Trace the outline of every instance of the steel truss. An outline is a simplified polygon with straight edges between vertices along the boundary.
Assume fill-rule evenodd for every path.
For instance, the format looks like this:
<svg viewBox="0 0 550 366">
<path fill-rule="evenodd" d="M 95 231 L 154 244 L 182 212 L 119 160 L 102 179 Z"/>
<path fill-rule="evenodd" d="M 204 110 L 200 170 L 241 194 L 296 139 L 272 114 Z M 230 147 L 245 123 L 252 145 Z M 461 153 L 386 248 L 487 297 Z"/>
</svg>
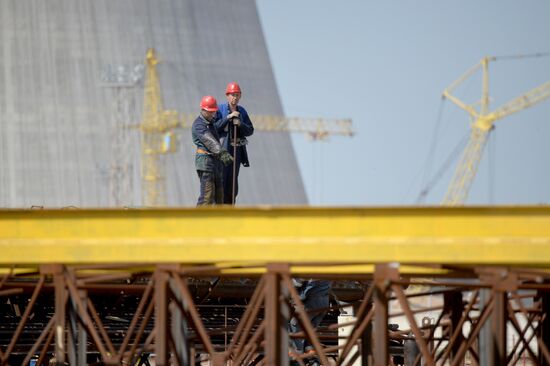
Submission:
<svg viewBox="0 0 550 366">
<path fill-rule="evenodd" d="M 344 324 L 332 324 L 324 329 L 314 329 L 292 282 L 292 266 L 275 262 L 262 267 L 266 272 L 258 278 L 255 290 L 238 322 L 232 326 L 213 328 L 205 325 L 206 321 L 195 301 L 189 278 L 223 276 L 223 272 L 208 266 L 157 265 L 153 270 L 144 268 L 140 275 L 143 285 L 137 292 L 128 285 L 128 290 L 137 294 L 138 301 L 132 318 L 114 333 L 105 323 L 106 312 L 94 304 L 100 297 L 93 295 L 93 284 L 110 283 L 129 278 L 128 271 L 136 271 L 136 265 L 125 267 L 41 265 L 37 276 L 15 274 L 13 270 L 1 278 L 0 295 L 5 298 L 29 292 L 27 305 L 21 314 L 9 342 L 0 351 L 1 365 L 10 364 L 10 356 L 16 349 L 24 366 L 34 357 L 39 365 L 46 359 L 55 359 L 58 364 L 83 365 L 90 364 L 90 353 L 106 365 L 126 365 L 147 364 L 144 355 L 154 353 L 156 365 L 192 365 L 199 358 L 214 365 L 285 365 L 291 361 L 304 365 L 305 356 L 292 354 L 289 344 L 290 337 L 306 337 L 313 345 L 322 365 L 352 365 L 360 356 L 364 364 L 389 365 L 401 362 L 391 357 L 390 345 L 414 342 L 418 346 L 404 353 L 404 362 L 410 365 L 438 365 L 478 364 L 483 326 L 490 328 L 488 356 L 492 365 L 522 364 L 526 359 L 534 365 L 550 365 L 548 306 L 550 286 L 550 273 L 541 270 L 500 267 L 471 267 L 449 268 L 446 276 L 428 281 L 423 277 L 400 272 L 400 267 L 390 264 L 376 265 L 373 273 L 362 276 L 352 275 L 370 284 L 361 299 L 346 305 L 355 307 L 355 321 Z M 55 305 L 44 326 L 31 343 L 18 345 L 22 336 L 32 323 L 31 316 L 36 312 L 37 300 L 43 292 L 53 293 Z M 389 325 L 396 316 L 404 316 L 410 325 L 409 329 L 391 330 Z M 289 335 L 287 324 L 294 312 L 304 332 Z M 440 298 L 439 306 L 418 307 L 418 299 L 427 296 Z M 424 312 L 439 314 L 434 322 L 423 324 L 417 319 Z M 338 327 L 348 327 L 350 332 L 335 343 Z M 221 345 L 213 340 L 222 333 L 229 340 Z M 391 311 L 391 302 L 397 303 L 399 311 Z M 512 344 L 507 336 L 511 331 L 514 336 Z M 31 292 L 27 286 L 30 280 L 34 284 Z M 27 287 L 18 287 L 23 281 Z"/>
</svg>

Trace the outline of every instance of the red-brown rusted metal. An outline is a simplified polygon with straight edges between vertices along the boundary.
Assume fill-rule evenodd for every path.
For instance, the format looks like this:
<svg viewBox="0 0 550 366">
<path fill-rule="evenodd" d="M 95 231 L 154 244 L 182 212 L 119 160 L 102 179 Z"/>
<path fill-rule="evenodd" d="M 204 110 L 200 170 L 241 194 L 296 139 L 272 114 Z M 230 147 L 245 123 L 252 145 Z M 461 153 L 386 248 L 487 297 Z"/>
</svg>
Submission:
<svg viewBox="0 0 550 366">
<path fill-rule="evenodd" d="M 82 362 L 82 351 L 106 365 L 145 363 L 149 353 L 154 353 L 157 366 L 193 364 L 198 357 L 213 365 L 282 365 L 292 360 L 297 364 L 305 364 L 306 355 L 295 355 L 289 360 L 289 338 L 306 337 L 313 345 L 322 365 L 350 365 L 360 357 L 363 365 L 389 365 L 397 363 L 396 348 L 407 340 L 416 342 L 420 354 L 412 363 L 418 365 L 461 365 L 478 363 L 480 329 L 486 325 L 492 328 L 491 364 L 516 364 L 549 365 L 548 333 L 549 273 L 531 268 L 460 267 L 460 278 L 456 278 L 457 273 L 450 273 L 448 277 L 427 281 L 421 275 L 401 274 L 395 264 L 379 264 L 373 274 L 365 274 L 355 288 L 362 294 L 344 305 L 333 304 L 328 311 L 338 313 L 343 306 L 352 306 L 357 320 L 343 324 L 332 323 L 315 330 L 292 283 L 289 264 L 266 265 L 266 274 L 249 281 L 256 287 L 247 291 L 251 294 L 244 304 L 223 303 L 223 311 L 196 302 L 205 299 L 205 285 L 193 285 L 204 274 L 204 282 L 211 281 L 213 273 L 223 277 L 216 287 L 222 289 L 225 278 L 221 271 L 175 265 L 162 265 L 132 274 L 132 265 L 115 267 L 47 265 L 34 275 L 17 276 L 12 269 L 0 278 L 0 296 L 20 308 L 9 318 L 18 320 L 9 324 L 10 339 L 0 338 L 1 365 L 30 364 L 31 358 L 60 365 L 69 362 Z M 291 302 L 303 332 L 289 333 L 287 327 Z M 128 311 L 108 307 L 114 294 L 130 298 Z M 336 344 L 338 327 L 352 327 L 342 345 Z M 389 324 L 399 317 L 407 320 L 398 331 L 390 331 Z M 108 292 L 89 290 L 91 285 L 114 286 Z M 434 314 L 432 321 L 426 324 L 420 321 L 425 313 Z M 490 296 L 481 304 L 479 289 L 490 292 Z M 436 304 L 423 304 L 422 299 L 435 298 Z M 410 286 L 424 286 L 418 293 Z M 82 348 L 83 339 L 87 340 L 87 348 Z M 89 274 L 91 270 L 105 273 Z M 234 301 L 242 298 L 241 292 Z M 31 329 L 35 335 L 29 338 Z"/>
</svg>

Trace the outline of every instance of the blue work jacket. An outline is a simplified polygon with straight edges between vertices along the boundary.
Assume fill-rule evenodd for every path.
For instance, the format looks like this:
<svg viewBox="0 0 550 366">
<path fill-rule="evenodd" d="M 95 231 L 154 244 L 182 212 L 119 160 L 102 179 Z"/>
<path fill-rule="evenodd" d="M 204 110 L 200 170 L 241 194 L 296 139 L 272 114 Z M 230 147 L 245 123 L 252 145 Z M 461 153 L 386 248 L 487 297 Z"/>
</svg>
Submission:
<svg viewBox="0 0 550 366">
<path fill-rule="evenodd" d="M 231 113 L 228 102 L 218 105 L 219 110 L 216 115 L 216 120 L 214 123 L 221 139 L 222 139 L 222 146 L 233 155 L 233 148 L 230 143 L 233 139 L 233 129 L 227 118 L 227 116 Z M 254 133 L 254 128 L 249 116 L 245 108 L 237 104 L 237 109 L 240 115 L 241 126 L 237 127 L 237 139 L 241 139 L 250 136 Z M 237 146 L 237 157 L 234 156 L 243 166 L 248 167 L 250 166 L 246 146 Z"/>
</svg>

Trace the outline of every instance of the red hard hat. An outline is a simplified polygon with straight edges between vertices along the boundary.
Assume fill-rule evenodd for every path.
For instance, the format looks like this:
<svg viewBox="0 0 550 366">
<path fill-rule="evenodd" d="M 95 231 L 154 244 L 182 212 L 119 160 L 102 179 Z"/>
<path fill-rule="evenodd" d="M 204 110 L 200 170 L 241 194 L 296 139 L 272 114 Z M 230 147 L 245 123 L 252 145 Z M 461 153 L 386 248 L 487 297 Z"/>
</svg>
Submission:
<svg viewBox="0 0 550 366">
<path fill-rule="evenodd" d="M 217 103 L 216 99 L 212 96 L 204 96 L 201 100 L 200 105 L 201 109 L 205 110 L 209 112 L 215 112 L 218 110 Z"/>
<path fill-rule="evenodd" d="M 226 88 L 226 96 L 227 94 L 236 93 L 241 93 L 240 85 L 235 82 L 232 82 L 228 84 Z"/>
</svg>

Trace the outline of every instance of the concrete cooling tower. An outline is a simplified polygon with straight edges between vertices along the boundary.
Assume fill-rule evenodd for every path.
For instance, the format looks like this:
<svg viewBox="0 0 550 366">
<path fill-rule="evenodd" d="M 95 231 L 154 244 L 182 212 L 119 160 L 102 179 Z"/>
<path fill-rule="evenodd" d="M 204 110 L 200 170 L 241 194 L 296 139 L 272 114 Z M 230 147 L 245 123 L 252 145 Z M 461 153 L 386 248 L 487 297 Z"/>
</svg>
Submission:
<svg viewBox="0 0 550 366">
<path fill-rule="evenodd" d="M 147 49 L 154 48 L 161 63 L 157 65 L 165 108 L 198 114 L 200 97 L 210 93 L 223 102 L 225 86 L 229 81 L 238 81 L 244 91 L 241 103 L 252 114 L 283 115 L 282 109 L 254 0 L 56 0 L 46 1 L 24 0 L 1 0 L 0 5 L 0 207 L 64 207 L 68 206 L 87 207 L 142 206 L 140 163 L 140 130 L 132 127 L 140 123 L 143 114 L 144 62 Z M 290 137 L 287 133 L 255 132 L 248 145 L 251 167 L 241 169 L 238 204 L 306 204 L 307 200 Z M 198 180 L 194 166 L 194 149 L 188 128 L 177 131 L 179 142 L 177 152 L 161 156 L 166 166 L 166 205 L 171 206 L 193 206 L 198 196 Z"/>
</svg>

